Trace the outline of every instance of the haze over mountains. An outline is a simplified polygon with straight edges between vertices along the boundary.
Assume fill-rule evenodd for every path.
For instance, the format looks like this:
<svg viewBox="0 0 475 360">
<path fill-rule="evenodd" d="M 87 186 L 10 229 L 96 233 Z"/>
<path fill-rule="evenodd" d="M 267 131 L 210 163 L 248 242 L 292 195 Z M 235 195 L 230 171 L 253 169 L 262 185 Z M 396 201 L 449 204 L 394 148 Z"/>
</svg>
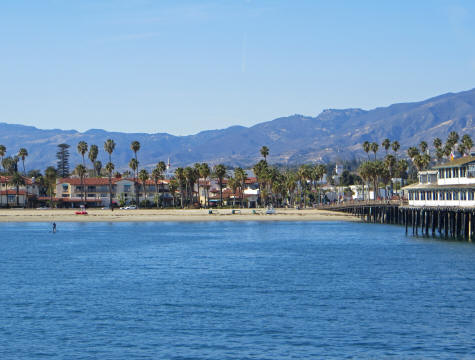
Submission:
<svg viewBox="0 0 475 360">
<path fill-rule="evenodd" d="M 474 137 L 475 131 L 475 89 L 458 93 L 449 93 L 419 102 L 395 104 L 367 111 L 360 109 L 326 110 L 315 117 L 294 115 L 260 123 L 251 127 L 233 126 L 225 129 L 204 131 L 191 136 L 176 136 L 165 133 L 148 134 L 144 133 L 124 133 L 93 129 L 83 133 L 72 130 L 43 130 L 28 126 L 0 123 L 0 143 L 6 145 L 8 154 L 16 153 L 20 147 L 28 148 L 29 154 L 26 162 L 28 169 L 42 169 L 56 163 L 55 154 L 59 143 L 67 143 L 71 145 L 71 162 L 73 166 L 81 160 L 76 151 L 77 142 L 83 140 L 89 144 L 97 144 L 100 149 L 99 158 L 105 165 L 107 158 L 103 150 L 103 142 L 109 138 L 114 139 L 117 145 L 113 157 L 116 168 L 125 169 L 132 155 L 130 144 L 134 139 L 141 143 L 139 158 L 141 167 L 151 167 L 161 160 L 166 161 L 169 157 L 173 166 L 185 166 L 196 162 L 221 163 L 228 165 L 250 166 L 258 160 L 260 147 L 266 144 L 270 149 L 269 163 L 293 164 L 365 157 L 360 145 L 366 140 L 380 143 L 385 138 L 399 141 L 403 150 L 424 140 L 431 144 L 434 137 L 439 137 L 444 141 L 450 131 L 456 131 L 460 134 L 468 134 Z"/>
</svg>

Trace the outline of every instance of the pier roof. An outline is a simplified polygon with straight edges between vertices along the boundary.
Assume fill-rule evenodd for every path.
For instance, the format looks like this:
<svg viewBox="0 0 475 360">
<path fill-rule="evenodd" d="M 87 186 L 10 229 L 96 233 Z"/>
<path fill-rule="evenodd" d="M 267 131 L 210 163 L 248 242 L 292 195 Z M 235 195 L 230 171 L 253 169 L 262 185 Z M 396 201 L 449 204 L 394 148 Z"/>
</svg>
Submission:
<svg viewBox="0 0 475 360">
<path fill-rule="evenodd" d="M 468 156 L 464 157 L 458 158 L 446 163 L 435 166 L 434 165 L 434 169 L 445 168 L 460 167 L 469 163 L 474 162 L 475 162 L 475 156 Z"/>
<path fill-rule="evenodd" d="M 425 184 L 415 183 L 417 184 L 413 184 L 403 187 L 402 190 L 454 190 L 467 189 L 465 190 L 471 189 L 475 190 L 475 184 L 455 184 L 439 185 L 434 183 L 430 184 Z"/>
</svg>

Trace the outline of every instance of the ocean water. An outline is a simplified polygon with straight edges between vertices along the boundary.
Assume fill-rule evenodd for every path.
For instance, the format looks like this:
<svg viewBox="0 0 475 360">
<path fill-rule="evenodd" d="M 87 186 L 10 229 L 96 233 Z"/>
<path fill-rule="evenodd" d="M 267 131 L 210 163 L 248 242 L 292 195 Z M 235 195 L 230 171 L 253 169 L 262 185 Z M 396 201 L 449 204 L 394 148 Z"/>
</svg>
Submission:
<svg viewBox="0 0 475 360">
<path fill-rule="evenodd" d="M 383 225 L 337 222 L 283 222 L 209 223 L 59 223 L 56 235 L 50 232 L 51 223 L 0 224 L 0 359 L 340 359 L 344 358 L 399 359 L 475 359 L 475 244 L 406 237 L 402 227 Z"/>
</svg>

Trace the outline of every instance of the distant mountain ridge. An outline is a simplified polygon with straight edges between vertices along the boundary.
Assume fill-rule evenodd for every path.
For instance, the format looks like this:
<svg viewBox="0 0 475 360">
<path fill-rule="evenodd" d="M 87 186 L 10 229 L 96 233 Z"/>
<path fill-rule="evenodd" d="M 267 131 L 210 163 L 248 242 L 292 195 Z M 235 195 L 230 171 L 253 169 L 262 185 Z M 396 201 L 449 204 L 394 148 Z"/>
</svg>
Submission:
<svg viewBox="0 0 475 360">
<path fill-rule="evenodd" d="M 26 164 L 29 169 L 43 169 L 47 166 L 55 164 L 56 146 L 61 143 L 71 144 L 71 165 L 79 163 L 81 157 L 77 154 L 76 146 L 79 141 L 83 140 L 89 144 L 97 144 L 100 149 L 99 158 L 104 164 L 107 159 L 101 145 L 110 137 L 118 144 L 112 158 L 117 168 L 125 169 L 132 155 L 130 144 L 134 139 L 141 143 L 139 157 L 140 167 L 151 167 L 161 160 L 171 159 L 172 166 L 185 166 L 196 162 L 221 163 L 228 165 L 250 166 L 258 160 L 260 147 L 266 144 L 270 149 L 268 160 L 272 163 L 291 164 L 361 157 L 365 155 L 360 148 L 364 141 L 375 141 L 379 143 L 385 138 L 399 141 L 403 149 L 425 140 L 430 144 L 435 136 L 445 140 L 450 131 L 456 131 L 460 134 L 467 133 L 473 137 L 475 132 L 475 89 L 458 93 L 448 93 L 419 102 L 395 104 L 370 110 L 354 109 L 327 109 L 315 117 L 296 115 L 278 118 L 249 127 L 233 126 L 224 129 L 203 131 L 194 135 L 184 136 L 176 136 L 165 133 L 132 133 L 110 132 L 100 129 L 91 129 L 82 133 L 74 130 L 62 130 L 58 129 L 44 130 L 29 126 L 0 123 L 0 143 L 6 145 L 8 154 L 14 153 L 22 146 L 30 151 Z"/>
</svg>

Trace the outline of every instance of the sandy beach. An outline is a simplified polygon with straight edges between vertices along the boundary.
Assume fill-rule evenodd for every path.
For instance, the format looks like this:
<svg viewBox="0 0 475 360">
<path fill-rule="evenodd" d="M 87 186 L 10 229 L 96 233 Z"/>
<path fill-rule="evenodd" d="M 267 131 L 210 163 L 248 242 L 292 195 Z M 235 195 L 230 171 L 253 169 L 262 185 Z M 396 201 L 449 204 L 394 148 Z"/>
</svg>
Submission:
<svg viewBox="0 0 475 360">
<path fill-rule="evenodd" d="M 342 213 L 333 212 L 324 210 L 308 209 L 301 210 L 291 209 L 276 209 L 276 214 L 266 214 L 264 209 L 255 209 L 255 214 L 252 209 L 236 209 L 236 213 L 232 214 L 232 209 L 212 209 L 213 213 L 209 214 L 207 209 L 187 209 L 183 210 L 171 209 L 162 209 L 114 210 L 88 209 L 88 215 L 75 215 L 76 209 L 59 209 L 47 210 L 25 209 L 6 209 L 0 211 L 0 222 L 113 222 L 170 222 L 175 221 L 179 222 L 198 221 L 360 221 L 356 217 Z"/>
</svg>

